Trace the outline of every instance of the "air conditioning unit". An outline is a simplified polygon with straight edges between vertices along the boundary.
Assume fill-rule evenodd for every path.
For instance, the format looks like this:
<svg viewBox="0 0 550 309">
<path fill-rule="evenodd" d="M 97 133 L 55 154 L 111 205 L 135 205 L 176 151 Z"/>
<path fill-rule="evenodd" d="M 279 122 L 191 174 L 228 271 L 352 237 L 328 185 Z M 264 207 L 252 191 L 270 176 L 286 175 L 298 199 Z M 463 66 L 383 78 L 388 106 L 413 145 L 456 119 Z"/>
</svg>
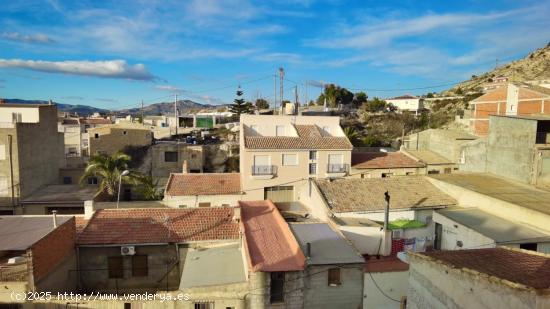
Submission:
<svg viewBox="0 0 550 309">
<path fill-rule="evenodd" d="M 135 247 L 133 246 L 122 246 L 121 249 L 121 255 L 135 255 Z"/>
</svg>

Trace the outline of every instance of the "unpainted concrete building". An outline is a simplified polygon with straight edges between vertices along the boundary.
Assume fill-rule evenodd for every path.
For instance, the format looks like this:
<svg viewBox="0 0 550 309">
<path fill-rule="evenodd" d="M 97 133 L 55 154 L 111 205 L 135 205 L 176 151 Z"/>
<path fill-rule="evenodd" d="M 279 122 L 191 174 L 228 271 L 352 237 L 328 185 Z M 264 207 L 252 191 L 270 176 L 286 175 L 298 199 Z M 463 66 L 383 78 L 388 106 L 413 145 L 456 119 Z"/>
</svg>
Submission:
<svg viewBox="0 0 550 309">
<path fill-rule="evenodd" d="M 9 214 L 13 212 L 15 207 L 21 199 L 25 198 L 46 184 L 54 184 L 58 182 L 59 168 L 64 166 L 64 146 L 63 134 L 58 132 L 57 123 L 57 109 L 56 105 L 6 104 L 0 104 L 0 213 Z"/>
</svg>

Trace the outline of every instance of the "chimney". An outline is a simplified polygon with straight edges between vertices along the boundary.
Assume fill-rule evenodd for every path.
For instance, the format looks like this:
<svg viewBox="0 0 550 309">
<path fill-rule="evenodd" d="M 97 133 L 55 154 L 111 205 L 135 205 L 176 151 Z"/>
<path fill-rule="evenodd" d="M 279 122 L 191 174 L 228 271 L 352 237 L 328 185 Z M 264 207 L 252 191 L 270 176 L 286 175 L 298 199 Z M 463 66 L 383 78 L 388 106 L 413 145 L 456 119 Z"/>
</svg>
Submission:
<svg viewBox="0 0 550 309">
<path fill-rule="evenodd" d="M 182 168 L 182 172 L 183 174 L 187 174 L 189 173 L 189 169 L 188 162 L 189 161 L 185 160 L 183 162 Z"/>
<path fill-rule="evenodd" d="M 94 204 L 93 200 L 88 200 L 84 202 L 84 219 L 86 220 L 90 220 L 92 217 L 94 213 Z"/>
<path fill-rule="evenodd" d="M 54 210 L 52 212 L 53 221 L 53 225 L 54 229 L 57 228 L 58 224 L 57 219 L 57 212 L 58 211 Z"/>
<path fill-rule="evenodd" d="M 308 259 L 311 258 L 311 244 L 312 243 L 308 242 L 306 244 L 306 256 Z"/>
<path fill-rule="evenodd" d="M 234 207 L 233 210 L 233 216 L 232 220 L 238 222 L 240 222 L 241 218 L 241 208 L 239 207 Z"/>
</svg>

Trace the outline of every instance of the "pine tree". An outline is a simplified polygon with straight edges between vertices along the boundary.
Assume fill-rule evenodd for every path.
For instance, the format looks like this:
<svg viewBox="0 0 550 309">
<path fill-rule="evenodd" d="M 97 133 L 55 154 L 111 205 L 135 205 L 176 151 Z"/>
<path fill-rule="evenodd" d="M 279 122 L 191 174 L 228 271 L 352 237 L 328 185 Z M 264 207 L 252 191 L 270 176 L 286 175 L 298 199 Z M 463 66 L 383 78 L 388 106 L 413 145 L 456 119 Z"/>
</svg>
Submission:
<svg viewBox="0 0 550 309">
<path fill-rule="evenodd" d="M 245 100 L 243 97 L 244 92 L 241 90 L 240 85 L 236 93 L 237 97 L 234 101 L 234 102 L 230 107 L 230 112 L 237 114 L 239 116 L 242 114 L 248 114 L 252 113 L 253 109 L 252 103 L 248 102 L 245 102 Z"/>
</svg>

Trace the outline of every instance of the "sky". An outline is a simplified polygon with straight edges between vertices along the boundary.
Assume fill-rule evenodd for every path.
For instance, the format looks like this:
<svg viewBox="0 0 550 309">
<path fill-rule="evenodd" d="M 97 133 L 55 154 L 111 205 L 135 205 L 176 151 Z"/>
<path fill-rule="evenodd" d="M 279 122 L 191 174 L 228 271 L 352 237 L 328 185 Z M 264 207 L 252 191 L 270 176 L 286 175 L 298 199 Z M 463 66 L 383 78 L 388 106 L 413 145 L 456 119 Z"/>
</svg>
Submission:
<svg viewBox="0 0 550 309">
<path fill-rule="evenodd" d="M 142 99 L 146 104 L 173 100 L 174 95 L 201 103 L 220 104 L 232 102 L 239 84 L 247 100 L 263 97 L 272 103 L 274 99 L 274 76 L 281 66 L 285 70 L 284 99 L 293 100 L 297 88 L 299 100 L 316 99 L 324 84 L 333 83 L 355 92 L 364 91 L 371 97 L 388 97 L 404 94 L 419 94 L 447 89 L 453 84 L 491 69 L 500 64 L 521 58 L 550 42 L 550 1 L 475 0 L 447 1 L 434 0 L 412 1 L 277 0 L 267 1 L 237 0 L 147 0 L 90 1 L 29 0 L 25 1 L 4 1 L 0 8 L 0 97 L 7 98 L 54 100 L 61 103 L 89 105 L 113 110 L 141 106 Z"/>
</svg>

